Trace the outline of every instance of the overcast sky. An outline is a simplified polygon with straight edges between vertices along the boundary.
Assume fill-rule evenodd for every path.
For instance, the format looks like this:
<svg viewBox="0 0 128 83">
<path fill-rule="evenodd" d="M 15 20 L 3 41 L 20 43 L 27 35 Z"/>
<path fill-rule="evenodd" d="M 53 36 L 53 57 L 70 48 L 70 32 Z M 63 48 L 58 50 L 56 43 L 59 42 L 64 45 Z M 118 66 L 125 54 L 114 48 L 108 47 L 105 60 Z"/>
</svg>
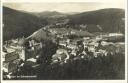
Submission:
<svg viewBox="0 0 128 83">
<path fill-rule="evenodd" d="M 12 8 L 18 10 L 22 10 L 30 12 L 36 12 L 51 11 L 55 11 L 67 13 L 70 12 L 79 12 L 90 11 L 99 9 L 110 8 L 120 8 L 124 9 L 125 8 L 124 4 L 125 6 L 124 0 L 113 0 L 113 1 L 111 0 L 111 2 L 69 2 L 71 3 L 67 2 L 59 3 L 60 2 L 56 3 L 45 3 L 47 2 L 39 3 L 29 3 L 31 2 L 27 3 L 28 2 L 24 3 L 5 3 L 3 4 L 4 6 Z"/>
</svg>

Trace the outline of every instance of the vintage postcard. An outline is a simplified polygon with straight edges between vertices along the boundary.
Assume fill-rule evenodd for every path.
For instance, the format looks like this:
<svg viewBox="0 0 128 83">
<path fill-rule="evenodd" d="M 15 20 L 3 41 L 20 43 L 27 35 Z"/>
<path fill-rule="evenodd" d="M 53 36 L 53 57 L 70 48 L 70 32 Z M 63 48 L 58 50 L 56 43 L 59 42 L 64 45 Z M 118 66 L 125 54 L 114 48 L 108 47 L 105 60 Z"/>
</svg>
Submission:
<svg viewBox="0 0 128 83">
<path fill-rule="evenodd" d="M 83 2 L 68 1 L 66 2 L 50 2 L 44 1 L 46 2 L 42 2 L 36 1 L 38 2 L 11 2 L 4 0 L 1 4 L 1 14 L 2 18 L 1 27 L 1 78 L 2 82 L 21 81 L 23 80 L 32 81 L 30 80 L 37 81 L 51 80 L 51 82 L 57 80 L 62 80 L 60 81 L 69 80 L 67 81 L 74 80 L 80 80 L 84 81 L 91 80 L 117 80 L 122 82 L 120 83 L 126 83 L 127 75 L 127 52 L 127 48 L 126 44 L 127 40 L 126 35 L 127 35 L 126 14 L 126 7 L 125 0 L 113 0 L 106 2 L 107 1 Z"/>
</svg>

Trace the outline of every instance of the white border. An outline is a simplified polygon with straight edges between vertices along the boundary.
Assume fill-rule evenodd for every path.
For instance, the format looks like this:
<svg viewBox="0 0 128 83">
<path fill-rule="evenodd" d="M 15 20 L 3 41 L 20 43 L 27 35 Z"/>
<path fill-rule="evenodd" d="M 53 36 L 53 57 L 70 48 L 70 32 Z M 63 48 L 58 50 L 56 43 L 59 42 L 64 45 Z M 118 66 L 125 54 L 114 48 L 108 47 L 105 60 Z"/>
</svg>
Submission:
<svg viewBox="0 0 128 83">
<path fill-rule="evenodd" d="M 2 5 L 2 0 L 0 3 L 0 13 L 1 11 L 0 18 L 0 28 L 1 26 L 0 31 L 0 49 L 1 53 L 0 51 L 1 56 L 0 59 L 1 57 L 0 62 L 1 60 L 0 64 L 1 63 L 0 69 L 1 71 L 0 72 L 1 76 L 0 74 L 0 80 L 2 80 L 2 60 L 1 62 L 2 57 L 2 52 L 1 54 L 2 50 L 2 36 L 3 38 L 2 31 L 2 8 L 3 10 Z"/>
<path fill-rule="evenodd" d="M 128 21 L 128 16 L 127 18 L 128 13 L 128 9 L 127 5 L 128 1 L 126 0 L 125 1 L 125 75 L 126 73 L 125 78 L 127 82 L 128 77 L 127 73 L 128 75 L 128 71 L 127 67 L 128 69 L 127 63 L 128 65 L 128 60 L 127 62 L 128 58 L 128 38 L 127 40 L 128 36 L 128 28 L 127 30 L 128 26 L 128 23 L 127 25 Z"/>
<path fill-rule="evenodd" d="M 115 1 L 115 2 L 119 0 L 2 0 L 2 2 L 108 2 Z"/>
<path fill-rule="evenodd" d="M 125 0 L 125 80 L 53 80 L 55 81 L 51 80 L 18 80 L 12 81 L 14 80 L 7 80 L 9 81 L 2 80 L 2 70 L 1 73 L 1 83 L 15 83 L 19 82 L 17 83 L 28 82 L 35 83 L 35 82 L 39 83 L 43 82 L 52 83 L 66 83 L 64 82 L 69 83 L 73 82 L 76 83 L 86 83 L 84 82 L 89 83 L 109 83 L 107 82 L 112 83 L 127 83 L 127 72 L 128 74 L 127 69 L 127 57 L 128 59 L 127 55 L 128 51 L 127 46 L 128 41 L 127 40 L 127 34 L 128 36 L 127 31 L 128 33 L 127 28 L 127 13 L 128 15 L 127 10 L 127 0 Z M 16 3 L 31 2 L 107 2 L 105 3 L 112 1 L 110 0 L 96 0 L 90 1 L 92 0 L 85 0 L 87 1 L 83 0 L 2 0 L 0 4 L 1 8 L 0 6 L 0 10 L 1 14 L 0 15 L 1 19 L 0 24 L 1 22 L 0 26 L 1 24 L 1 30 L 0 28 L 1 33 L 0 34 L 1 36 L 0 39 L 1 37 L 0 41 L 1 39 L 0 45 L 1 49 L 0 49 L 2 53 L 2 36 L 3 38 L 2 33 L 2 29 L 3 31 L 2 26 L 2 8 L 3 2 L 5 3 L 9 2 L 8 3 L 16 2 Z M 1 70 L 2 68 L 2 61 L 1 63 Z M 2 60 L 2 55 L 1 58 Z"/>
</svg>

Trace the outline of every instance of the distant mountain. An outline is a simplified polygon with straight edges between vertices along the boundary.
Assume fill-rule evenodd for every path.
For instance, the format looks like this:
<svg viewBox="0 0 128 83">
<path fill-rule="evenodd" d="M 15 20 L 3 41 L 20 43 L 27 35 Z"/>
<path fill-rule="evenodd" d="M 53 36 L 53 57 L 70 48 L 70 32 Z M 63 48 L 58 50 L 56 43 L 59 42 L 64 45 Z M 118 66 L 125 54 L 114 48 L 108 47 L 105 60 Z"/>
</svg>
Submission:
<svg viewBox="0 0 128 83">
<path fill-rule="evenodd" d="M 5 40 L 9 40 L 9 39 L 21 37 L 25 36 L 26 37 L 30 35 L 34 32 L 39 29 L 43 26 L 47 24 L 47 21 L 44 19 L 40 19 L 37 17 L 26 12 L 18 11 L 7 7 L 3 7 L 3 26 L 4 24 L 3 31 L 3 39 Z"/>
<path fill-rule="evenodd" d="M 97 26 L 97 25 L 101 25 L 100 26 L 103 32 L 119 32 L 119 31 L 124 33 L 125 26 L 123 18 L 125 18 L 125 11 L 122 9 L 111 8 L 109 9 L 104 9 L 93 11 L 85 12 L 77 14 L 71 15 L 68 16 L 69 20 L 70 18 L 69 24 L 72 25 L 76 25 L 85 24 L 87 25 L 86 29 L 87 27 L 87 30 L 89 30 L 93 32 L 94 31 L 93 29 L 99 30 L 100 31 Z"/>
<path fill-rule="evenodd" d="M 34 12 L 32 14 L 42 18 L 54 18 L 65 17 L 67 15 L 59 12 L 53 11 L 45 11 L 43 12 L 38 12 L 40 13 Z"/>
<path fill-rule="evenodd" d="M 93 32 L 91 33 L 96 32 L 120 32 L 124 33 L 125 29 L 125 23 L 123 19 L 125 18 L 125 11 L 123 9 L 113 8 L 109 8 L 107 9 L 103 9 L 92 11 L 85 12 L 81 13 L 68 14 L 64 14 L 59 12 L 54 11 L 52 12 L 47 11 L 39 13 L 37 13 L 33 14 L 41 18 L 42 19 L 46 18 L 45 19 L 47 20 L 48 24 L 64 23 L 65 21 L 70 27 L 79 28 L 81 27 L 77 26 L 83 24 L 86 25 L 85 31 L 86 29 L 89 32 Z M 69 20 L 68 22 L 66 21 Z"/>
<path fill-rule="evenodd" d="M 31 13 L 31 14 L 36 16 L 40 18 L 41 19 L 46 19 L 49 25 L 50 24 L 55 24 L 59 22 L 63 22 L 66 18 L 68 14 L 66 14 L 54 11 L 45 11 L 43 12 L 38 12 L 40 13 L 35 12 Z"/>
<path fill-rule="evenodd" d="M 46 25 L 49 26 L 51 29 L 50 25 L 53 24 L 55 24 L 55 26 L 54 28 L 74 28 L 79 30 L 85 29 L 83 30 L 91 33 L 98 32 L 120 32 L 124 33 L 125 29 L 125 24 L 124 20 L 125 16 L 125 11 L 122 9 L 114 9 L 112 8 L 108 9 L 104 9 L 93 11 L 86 12 L 74 14 L 65 14 L 58 12 L 54 11 L 50 12 L 48 11 L 37 13 L 33 13 L 21 11 L 19 11 L 5 7 L 3 7 L 3 25 L 4 23 L 3 32 L 3 39 L 6 40 L 14 38 L 23 37 L 23 36 L 27 37 L 31 35 L 35 32 L 37 32 L 36 35 L 33 35 L 34 38 L 39 37 L 39 36 L 42 37 L 44 38 L 46 34 L 46 37 L 47 39 L 47 33 L 44 31 L 37 31 L 42 28 Z M 44 37 L 43 37 L 42 33 L 44 33 L 45 34 Z M 57 27 L 56 25 L 57 23 L 58 25 Z M 38 38 L 40 39 L 42 38 Z"/>
</svg>

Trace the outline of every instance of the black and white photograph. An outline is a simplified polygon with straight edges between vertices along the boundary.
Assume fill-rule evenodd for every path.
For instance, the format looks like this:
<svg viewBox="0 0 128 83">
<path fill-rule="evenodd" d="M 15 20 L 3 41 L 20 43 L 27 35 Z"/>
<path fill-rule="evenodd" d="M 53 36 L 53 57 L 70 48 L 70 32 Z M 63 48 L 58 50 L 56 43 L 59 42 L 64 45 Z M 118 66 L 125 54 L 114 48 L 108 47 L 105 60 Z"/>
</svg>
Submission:
<svg viewBox="0 0 128 83">
<path fill-rule="evenodd" d="M 54 2 L 50 3 L 46 2 L 38 2 L 34 3 L 28 2 L 17 3 L 13 2 L 9 3 L 3 3 L 2 10 L 2 50 L 1 55 L 2 67 L 1 71 L 2 75 L 2 80 L 125 80 L 125 59 L 126 56 L 125 51 L 125 36 L 126 32 L 125 27 L 125 5 L 124 0 L 118 0 L 116 3 L 112 1 L 108 3 L 104 2 L 60 2 L 56 3 Z"/>
</svg>

